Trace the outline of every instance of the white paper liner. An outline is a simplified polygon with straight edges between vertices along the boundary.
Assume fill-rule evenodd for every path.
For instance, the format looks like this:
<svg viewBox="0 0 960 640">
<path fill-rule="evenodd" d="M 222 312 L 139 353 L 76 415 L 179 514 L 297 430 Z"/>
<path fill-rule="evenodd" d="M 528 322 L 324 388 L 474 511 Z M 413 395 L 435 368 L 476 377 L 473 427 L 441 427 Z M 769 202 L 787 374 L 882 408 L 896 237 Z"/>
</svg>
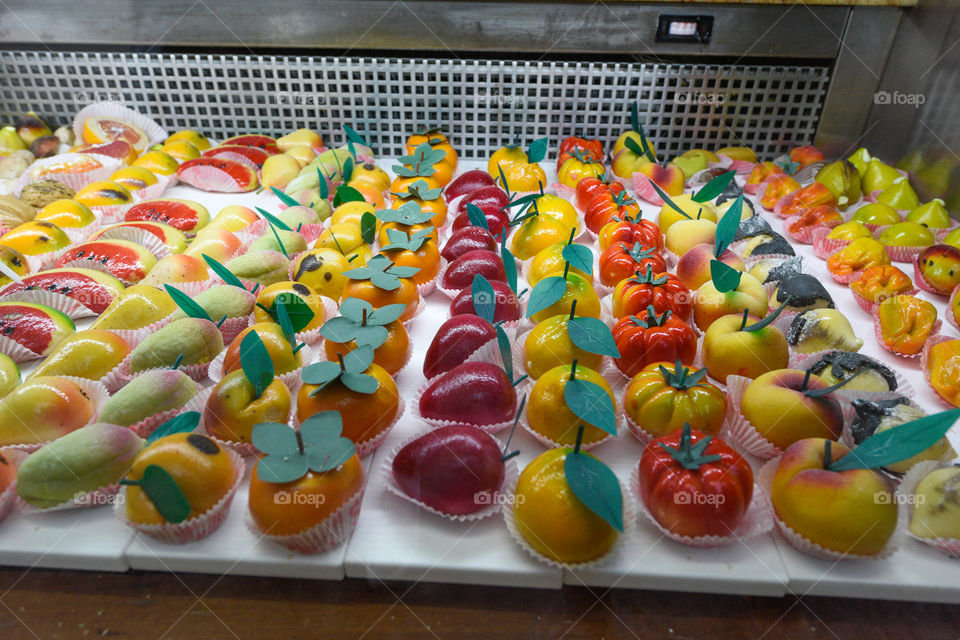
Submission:
<svg viewBox="0 0 960 640">
<path fill-rule="evenodd" d="M 72 376 L 55 376 L 59 378 L 71 381 L 84 393 L 89 397 L 93 406 L 93 413 L 91 419 L 85 424 L 76 428 L 80 428 L 97 422 L 98 416 L 109 397 L 107 389 L 98 381 Z M 31 453 L 52 442 L 52 439 L 41 443 L 12 444 L 4 445 L 4 449 Z"/>
<path fill-rule="evenodd" d="M 7 302 L 20 302 L 47 306 L 63 313 L 73 320 L 88 317 L 95 317 L 99 314 L 91 310 L 70 296 L 58 292 L 41 289 L 16 291 L 0 296 L 0 301 Z"/>
<path fill-rule="evenodd" d="M 61 230 L 67 235 L 71 242 L 71 245 L 80 244 L 87 241 L 89 238 L 100 226 L 99 220 L 95 219 L 93 222 L 81 227 L 61 227 Z"/>
<path fill-rule="evenodd" d="M 155 174 L 158 181 L 154 184 L 135 189 L 128 187 L 138 202 L 148 200 L 156 199 L 162 196 L 166 189 L 176 184 L 178 180 L 175 175 L 167 176 Z"/>
<path fill-rule="evenodd" d="M 24 187 L 35 182 L 46 180 L 53 180 L 60 183 L 76 192 L 91 183 L 106 180 L 124 163 L 120 160 L 110 156 L 92 153 L 66 153 L 35 160 L 19 177 L 15 184 L 14 191 L 18 196 Z M 36 175 L 37 171 L 51 165 L 69 161 L 73 158 L 87 156 L 98 162 L 101 166 L 87 171 L 74 173 L 47 173 L 40 175 Z"/>
<path fill-rule="evenodd" d="M 0 523 L 12 512 L 14 506 L 17 502 L 16 483 L 16 479 L 2 492 L 0 492 Z"/>
<path fill-rule="evenodd" d="M 313 348 L 309 344 L 301 348 L 300 352 L 302 365 L 296 369 L 280 374 L 276 376 L 285 384 L 292 389 L 291 385 L 300 378 L 300 374 L 303 368 L 315 362 L 319 361 L 319 348 Z M 229 343 L 225 342 L 225 347 L 210 363 L 206 375 L 212 382 L 217 383 L 221 381 L 224 377 L 223 366 Z"/>
<path fill-rule="evenodd" d="M 441 374 L 424 382 L 417 390 L 412 401 L 412 413 L 415 418 L 435 428 L 440 427 L 454 425 L 464 425 L 477 427 L 492 435 L 512 426 L 514 421 L 514 415 L 503 421 L 490 424 L 479 424 L 465 418 L 454 420 L 448 420 L 429 418 L 422 415 L 419 407 L 422 395 L 431 384 L 441 376 L 446 374 Z M 516 395 L 519 403 L 519 398 L 522 396 L 524 387 L 530 380 L 524 380 L 517 389 Z"/>
<path fill-rule="evenodd" d="M 661 525 L 650 512 L 643 501 L 639 486 L 639 465 L 635 463 L 630 476 L 630 488 L 634 493 L 634 499 L 639 506 L 637 510 L 658 530 L 664 535 L 678 543 L 700 548 L 711 548 L 723 546 L 737 542 L 743 542 L 751 538 L 770 532 L 774 527 L 772 506 L 766 493 L 754 484 L 751 501 L 738 526 L 727 536 L 708 535 L 695 537 L 678 535 Z"/>
<path fill-rule="evenodd" d="M 892 262 L 901 263 L 913 263 L 920 253 L 934 245 L 914 246 L 883 245 Z"/>
<path fill-rule="evenodd" d="M 634 502 L 633 495 L 618 478 L 623 502 L 623 531 L 618 534 L 615 542 L 606 552 L 590 561 L 575 563 L 564 563 L 543 555 L 533 548 L 520 532 L 516 524 L 513 506 L 515 500 L 516 482 L 511 487 L 505 484 L 503 493 L 510 498 L 504 501 L 502 511 L 507 529 L 512 539 L 529 555 L 540 562 L 559 569 L 568 569 L 573 570 L 591 568 L 604 565 L 611 559 L 633 534 L 637 519 L 636 506 Z"/>
<path fill-rule="evenodd" d="M 825 261 L 831 253 L 850 244 L 851 240 L 829 239 L 826 236 L 833 230 L 822 227 L 813 231 L 811 235 L 811 239 L 813 246 L 814 254 Z"/>
<path fill-rule="evenodd" d="M 95 214 L 99 214 L 101 220 L 101 224 L 105 225 L 112 224 L 124 221 L 126 213 L 136 202 L 129 202 L 129 203 L 95 206 L 88 206 Z"/>
<path fill-rule="evenodd" d="M 120 495 L 125 499 L 116 501 L 113 512 L 121 522 L 138 532 L 165 543 L 172 544 L 184 544 L 204 538 L 218 529 L 226 519 L 232 500 L 244 477 L 246 466 L 242 457 L 226 447 L 225 452 L 229 458 L 235 474 L 235 481 L 225 495 L 213 506 L 203 513 L 177 524 L 169 523 L 150 525 L 132 522 L 127 518 L 125 509 L 127 488 L 122 486 Z"/>
<path fill-rule="evenodd" d="M 934 538 L 917 536 L 911 532 L 909 527 L 913 514 L 914 502 L 913 498 L 918 484 L 927 475 L 933 471 L 945 466 L 935 461 L 923 461 L 912 466 L 904 475 L 896 492 L 896 502 L 899 512 L 898 516 L 897 534 L 902 538 L 910 538 L 920 543 L 931 547 L 955 560 L 960 559 L 960 538 L 946 538 L 940 537 Z"/>
<path fill-rule="evenodd" d="M 132 242 L 141 246 L 151 253 L 158 260 L 168 256 L 172 255 L 170 248 L 165 244 L 155 235 L 144 229 L 135 227 L 116 227 L 112 228 L 107 228 L 97 233 L 97 239 L 109 240 L 108 239 L 124 240 Z"/>
<path fill-rule="evenodd" d="M 24 256 L 29 268 L 29 273 L 36 273 L 54 267 L 58 259 L 71 247 L 65 247 L 60 249 L 39 254 Z"/>
<path fill-rule="evenodd" d="M 129 428 L 142 438 L 147 438 L 161 425 L 179 415 L 185 413 L 192 411 L 196 411 L 201 414 L 201 423 L 204 409 L 208 399 L 212 392 L 214 387 L 210 386 L 205 388 L 198 388 L 198 393 L 180 408 L 170 409 L 147 417 L 129 426 Z"/>
<path fill-rule="evenodd" d="M 959 406 L 940 393 L 931 383 L 929 365 L 929 357 L 931 349 L 939 343 L 957 340 L 958 338 L 946 335 L 937 335 L 932 337 L 926 342 L 922 351 L 920 365 L 923 376 L 929 388 L 933 390 L 937 398 L 949 406 L 954 407 Z"/>
<path fill-rule="evenodd" d="M 300 533 L 284 535 L 271 535 L 263 532 L 254 524 L 248 512 L 245 522 L 250 531 L 266 540 L 298 553 L 305 554 L 316 554 L 331 550 L 345 543 L 350 537 L 359 517 L 366 484 L 366 479 L 363 485 L 334 512 L 320 523 Z"/>
<path fill-rule="evenodd" d="M 504 463 L 504 476 L 500 487 L 492 494 L 490 502 L 482 508 L 469 514 L 449 514 L 434 508 L 414 498 L 403 491 L 396 482 L 393 473 L 392 465 L 396 456 L 405 446 L 422 437 L 425 433 L 420 433 L 406 438 L 389 453 L 380 466 L 381 481 L 391 493 L 431 513 L 456 522 L 474 521 L 486 518 L 496 514 L 501 509 L 501 505 L 505 502 L 503 490 L 509 486 L 515 486 L 519 475 L 519 467 L 515 456 Z M 499 446 L 501 444 L 494 438 Z"/>
<path fill-rule="evenodd" d="M 147 134 L 150 143 L 161 143 L 168 137 L 168 133 L 153 120 L 137 111 L 129 108 L 117 101 L 94 102 L 78 111 L 73 120 L 73 130 L 77 141 L 83 141 L 83 125 L 87 118 L 94 117 L 112 117 L 135 126 Z"/>
<path fill-rule="evenodd" d="M 207 279 L 198 281 L 176 282 L 163 283 L 177 289 L 191 297 L 193 297 L 217 284 L 217 282 L 213 279 L 208 277 Z"/>
<path fill-rule="evenodd" d="M 888 543 L 880 553 L 873 555 L 862 555 L 850 553 L 840 553 L 823 547 L 812 542 L 795 531 L 783 522 L 777 515 L 773 508 L 773 521 L 783 537 L 797 550 L 808 555 L 829 561 L 852 560 L 877 560 L 887 558 L 897 550 L 894 541 L 897 536 L 893 535 Z M 779 463 L 779 458 L 767 461 L 760 469 L 757 475 L 757 483 L 760 491 L 771 495 L 772 482 Z"/>
<path fill-rule="evenodd" d="M 120 488 L 120 484 L 112 484 L 89 491 L 80 492 L 64 502 L 48 507 L 38 507 L 31 504 L 17 494 L 15 501 L 17 510 L 24 515 L 89 508 L 107 505 L 112 505 Z"/>
</svg>

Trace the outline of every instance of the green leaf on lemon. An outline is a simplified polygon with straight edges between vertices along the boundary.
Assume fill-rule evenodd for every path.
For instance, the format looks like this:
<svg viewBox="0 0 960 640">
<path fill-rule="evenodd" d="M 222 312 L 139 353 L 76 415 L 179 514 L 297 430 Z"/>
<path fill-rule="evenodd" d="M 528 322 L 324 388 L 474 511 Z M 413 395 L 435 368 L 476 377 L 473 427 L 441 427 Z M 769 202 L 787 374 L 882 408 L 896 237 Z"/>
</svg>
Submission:
<svg viewBox="0 0 960 640">
<path fill-rule="evenodd" d="M 564 399 L 567 406 L 578 418 L 612 435 L 616 436 L 616 424 L 615 409 L 612 401 L 606 390 L 599 385 L 590 381 L 581 379 L 567 380 L 564 389 Z"/>
<path fill-rule="evenodd" d="M 569 338 L 576 347 L 591 353 L 618 358 L 620 354 L 610 330 L 605 323 L 596 318 L 586 317 L 574 317 L 568 321 L 567 329 Z"/>
<path fill-rule="evenodd" d="M 575 268 L 589 275 L 592 274 L 593 259 L 593 255 L 591 251 L 587 246 L 575 244 L 567 244 L 562 250 L 562 256 L 565 261 L 569 263 L 571 267 Z"/>
<path fill-rule="evenodd" d="M 529 318 L 552 305 L 561 300 L 566 291 L 567 286 L 567 282 L 563 277 L 557 276 L 541 279 L 530 293 L 527 309 L 527 317 Z"/>
<path fill-rule="evenodd" d="M 274 378 L 275 372 L 269 352 L 256 331 L 251 331 L 242 339 L 240 347 L 240 358 L 241 366 L 245 376 L 254 387 L 255 396 L 259 398 Z"/>
<path fill-rule="evenodd" d="M 570 489 L 578 499 L 594 513 L 619 532 L 623 532 L 623 498 L 619 482 L 613 471 L 597 458 L 585 453 L 571 451 L 565 455 L 564 474 Z"/>
<path fill-rule="evenodd" d="M 742 273 L 726 264 L 714 259 L 710 262 L 711 278 L 714 285 L 718 292 L 725 293 L 736 290 L 740 283 Z"/>
</svg>

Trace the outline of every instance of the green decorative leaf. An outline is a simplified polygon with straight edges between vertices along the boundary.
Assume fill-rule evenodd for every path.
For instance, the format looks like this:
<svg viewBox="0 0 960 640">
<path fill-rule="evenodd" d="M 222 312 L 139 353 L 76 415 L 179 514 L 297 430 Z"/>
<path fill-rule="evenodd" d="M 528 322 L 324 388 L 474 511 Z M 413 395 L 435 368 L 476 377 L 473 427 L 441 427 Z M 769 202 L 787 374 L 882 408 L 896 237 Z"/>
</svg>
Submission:
<svg viewBox="0 0 960 640">
<path fill-rule="evenodd" d="M 546 155 L 548 144 L 548 139 L 545 137 L 533 141 L 529 146 L 527 152 L 528 162 L 533 163 L 541 162 Z"/>
<path fill-rule="evenodd" d="M 169 523 L 175 524 L 185 521 L 191 513 L 191 505 L 174 479 L 165 469 L 157 465 L 151 464 L 145 467 L 139 485 L 162 517 Z"/>
<path fill-rule="evenodd" d="M 516 294 L 518 291 L 518 273 L 515 259 L 513 255 L 506 246 L 507 233 L 503 233 L 501 239 L 501 254 L 508 286 Z"/>
<path fill-rule="evenodd" d="M 638 102 L 632 102 L 630 109 L 630 117 L 631 127 L 633 131 L 640 132 L 639 118 L 638 109 Z"/>
<path fill-rule="evenodd" d="M 527 317 L 529 318 L 552 305 L 561 300 L 567 289 L 567 282 L 563 277 L 557 276 L 541 279 L 530 293 L 527 309 Z"/>
<path fill-rule="evenodd" d="M 352 143 L 347 143 L 352 157 L 346 159 L 344 163 L 343 162 L 342 174 L 344 182 L 349 182 L 352 177 L 353 170 L 355 165 L 356 153 Z"/>
<path fill-rule="evenodd" d="M 478 206 L 472 203 L 467 203 L 467 213 L 470 224 L 474 226 L 480 227 L 488 231 L 490 230 L 488 222 L 484 213 Z"/>
<path fill-rule="evenodd" d="M 346 437 L 340 437 L 324 443 L 323 449 L 311 447 L 307 449 L 307 459 L 310 470 L 319 473 L 330 471 L 347 462 L 355 454 L 355 444 Z"/>
<path fill-rule="evenodd" d="M 257 463 L 257 473 L 259 478 L 266 482 L 277 483 L 281 484 L 291 482 L 304 476 L 309 471 L 309 465 L 307 457 L 298 451 L 284 456 L 276 455 L 270 455 L 263 458 Z"/>
<path fill-rule="evenodd" d="M 598 459 L 586 453 L 572 452 L 567 453 L 564 463 L 564 474 L 570 489 L 578 499 L 594 513 L 619 532 L 623 532 L 623 498 L 619 482 L 613 471 Z"/>
<path fill-rule="evenodd" d="M 274 378 L 275 373 L 273 364 L 268 351 L 256 331 L 250 331 L 243 339 L 240 346 L 240 362 L 244 374 L 254 387 L 255 397 L 259 398 Z"/>
<path fill-rule="evenodd" d="M 725 293 L 736 290 L 740 283 L 742 273 L 725 264 L 715 259 L 710 262 L 711 278 L 717 291 L 721 293 Z"/>
<path fill-rule="evenodd" d="M 924 417 L 875 434 L 866 440 L 842 458 L 830 464 L 829 469 L 833 471 L 842 471 L 854 469 L 874 469 L 893 464 L 911 457 L 929 448 L 942 439 L 960 417 L 960 409 L 953 409 Z"/>
<path fill-rule="evenodd" d="M 415 202 L 406 202 L 397 209 L 383 209 L 376 212 L 377 218 L 384 222 L 394 222 L 407 225 L 412 225 L 424 223 L 431 220 L 433 214 L 429 211 L 422 210 L 419 204 Z"/>
<path fill-rule="evenodd" d="M 329 199 L 329 188 L 326 177 L 322 173 L 319 167 L 317 168 L 318 180 L 318 188 L 320 195 L 323 199 Z"/>
<path fill-rule="evenodd" d="M 341 315 L 357 323 L 361 323 L 365 317 L 368 317 L 374 310 L 373 306 L 365 300 L 350 297 L 352 298 L 346 298 L 340 303 L 339 311 Z"/>
<path fill-rule="evenodd" d="M 575 268 L 589 275 L 592 274 L 593 259 L 593 255 L 591 251 L 587 246 L 576 244 L 567 244 L 562 251 L 562 256 L 565 261 L 569 263 L 571 267 Z"/>
<path fill-rule="evenodd" d="M 343 356 L 343 370 L 349 373 L 360 374 L 366 371 L 372 364 L 374 360 L 374 351 L 372 347 L 366 346 L 362 346 L 349 352 Z"/>
<path fill-rule="evenodd" d="M 340 316 L 329 319 L 325 322 L 320 329 L 320 333 L 325 339 L 335 343 L 342 344 L 355 339 L 357 329 L 360 325 L 352 320 L 344 316 Z M 386 334 L 385 328 L 383 333 Z"/>
<path fill-rule="evenodd" d="M 668 194 L 666 194 L 651 178 L 650 183 L 661 198 L 668 206 L 676 211 L 686 218 L 688 219 L 692 219 L 689 215 L 672 200 Z"/>
<path fill-rule="evenodd" d="M 628 136 L 624 139 L 624 143 L 625 147 L 638 156 L 642 157 L 646 157 L 647 155 L 646 151 L 633 138 Z"/>
<path fill-rule="evenodd" d="M 287 231 L 292 231 L 292 229 L 284 222 L 272 214 L 257 206 L 256 209 L 268 222 L 271 226 Z"/>
<path fill-rule="evenodd" d="M 564 399 L 567 406 L 578 418 L 614 436 L 616 435 L 616 421 L 614 405 L 606 390 L 597 384 L 586 380 L 576 379 L 566 381 L 564 389 Z"/>
<path fill-rule="evenodd" d="M 346 135 L 347 140 L 354 143 L 369 147 L 367 143 L 364 138 L 351 127 L 349 125 L 343 124 L 342 127 Z"/>
<path fill-rule="evenodd" d="M 322 361 L 304 367 L 301 373 L 301 378 L 304 383 L 318 385 L 325 385 L 330 383 L 339 378 L 342 372 L 343 372 L 338 362 Z"/>
<path fill-rule="evenodd" d="M 297 200 L 280 190 L 275 187 L 271 186 L 272 191 L 281 201 L 283 203 L 291 207 L 297 206 L 301 206 Z"/>
<path fill-rule="evenodd" d="M 729 171 L 714 178 L 695 193 L 691 198 L 698 203 L 705 203 L 713 200 L 719 196 L 727 187 L 735 177 L 736 171 Z"/>
<path fill-rule="evenodd" d="M 363 195 L 356 189 L 345 184 L 338 187 L 333 201 L 334 208 L 348 202 L 365 202 Z"/>
<path fill-rule="evenodd" d="M 209 320 L 212 321 L 206 311 L 189 296 L 183 292 L 168 284 L 164 284 L 164 288 L 180 309 L 189 317 Z"/>
<path fill-rule="evenodd" d="M 246 288 L 237 276 L 234 274 L 222 264 L 216 260 L 205 254 L 202 254 L 202 257 L 207 264 L 226 284 L 238 287 L 246 291 Z"/>
<path fill-rule="evenodd" d="M 146 439 L 148 443 L 153 443 L 163 437 L 179 433 L 187 433 L 195 431 L 199 423 L 200 417 L 200 413 L 196 411 L 189 411 L 178 415 L 157 427 Z"/>
<path fill-rule="evenodd" d="M 367 374 L 359 373 L 352 373 L 346 372 L 341 375 L 341 382 L 351 390 L 357 393 L 368 394 L 372 394 L 376 392 L 379 387 L 379 383 L 376 378 Z"/>
<path fill-rule="evenodd" d="M 363 213 L 361 217 L 361 236 L 363 241 L 367 244 L 373 244 L 376 236 L 377 218 L 373 213 L 368 211 Z"/>
<path fill-rule="evenodd" d="M 280 326 L 285 339 L 292 347 L 296 346 L 296 332 L 293 327 L 286 305 L 282 304 L 276 307 L 277 318 L 276 320 L 278 325 Z"/>
<path fill-rule="evenodd" d="M 493 288 L 488 279 L 477 273 L 472 281 L 471 290 L 472 301 L 475 313 L 482 318 L 493 324 L 495 316 L 496 306 L 496 296 Z"/>
<path fill-rule="evenodd" d="M 283 293 L 275 297 L 268 314 L 279 324 L 279 308 L 284 307 L 291 324 L 294 333 L 301 331 L 314 320 L 315 314 L 308 304 L 301 298 L 295 294 L 291 293 Z"/>
<path fill-rule="evenodd" d="M 367 325 L 371 325 L 384 326 L 399 319 L 405 310 L 407 306 L 401 303 L 397 303 L 384 306 L 374 310 L 367 315 Z"/>
<path fill-rule="evenodd" d="M 575 317 L 568 321 L 567 332 L 574 345 L 583 350 L 592 353 L 618 358 L 620 354 L 615 342 L 611 331 L 604 322 L 596 318 L 586 317 Z"/>
<path fill-rule="evenodd" d="M 498 347 L 507 377 L 512 383 L 514 379 L 512 351 L 509 338 L 503 328 L 498 324 L 496 328 Z"/>
<path fill-rule="evenodd" d="M 533 203 L 543 196 L 539 193 L 531 193 L 517 198 L 511 199 L 505 207 L 508 209 L 532 203 Z"/>
<path fill-rule="evenodd" d="M 298 445 L 295 431 L 289 425 L 282 423 L 259 423 L 252 428 L 251 443 L 263 454 L 281 456 L 294 454 L 298 452 Z"/>
<path fill-rule="evenodd" d="M 719 221 L 716 228 L 715 237 L 715 255 L 718 259 L 733 241 L 740 226 L 743 202 L 743 195 L 741 193 Z"/>
</svg>

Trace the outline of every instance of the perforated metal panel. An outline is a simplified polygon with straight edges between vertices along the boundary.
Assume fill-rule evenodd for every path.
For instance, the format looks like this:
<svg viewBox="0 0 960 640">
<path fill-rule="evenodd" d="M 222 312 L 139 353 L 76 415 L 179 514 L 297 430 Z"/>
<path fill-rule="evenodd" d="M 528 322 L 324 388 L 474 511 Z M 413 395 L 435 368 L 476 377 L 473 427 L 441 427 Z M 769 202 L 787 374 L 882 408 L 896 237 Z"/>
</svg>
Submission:
<svg viewBox="0 0 960 640">
<path fill-rule="evenodd" d="M 216 138 L 252 131 L 278 135 L 303 126 L 314 128 L 335 143 L 340 141 L 339 124 L 347 122 L 364 135 L 381 155 L 399 155 L 406 135 L 420 124 L 440 125 L 453 135 L 463 158 L 482 158 L 517 135 L 526 140 L 546 136 L 554 143 L 571 134 L 599 138 L 611 144 L 628 123 L 626 104 L 638 99 L 641 118 L 661 155 L 668 156 L 692 147 L 746 144 L 766 156 L 775 156 L 792 146 L 813 141 L 830 76 L 826 67 L 635 63 L 369 58 L 320 58 L 301 56 L 278 56 L 22 51 L 0 51 L 0 113 L 10 119 L 30 108 L 62 125 L 80 108 L 94 100 L 119 100 L 153 117 L 167 129 L 197 128 Z"/>
</svg>

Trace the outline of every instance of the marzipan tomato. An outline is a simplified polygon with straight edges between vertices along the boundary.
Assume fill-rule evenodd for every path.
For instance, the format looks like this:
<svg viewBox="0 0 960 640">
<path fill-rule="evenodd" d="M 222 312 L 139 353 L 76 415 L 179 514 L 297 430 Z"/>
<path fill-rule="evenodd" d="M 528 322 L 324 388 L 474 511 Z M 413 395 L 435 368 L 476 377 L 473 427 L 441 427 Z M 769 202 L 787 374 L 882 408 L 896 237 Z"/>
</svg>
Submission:
<svg viewBox="0 0 960 640">
<path fill-rule="evenodd" d="M 666 264 L 661 254 L 657 252 L 655 248 L 646 247 L 637 242 L 630 245 L 625 242 L 620 242 L 611 246 L 602 253 L 599 259 L 599 278 L 602 284 L 609 286 L 614 286 L 637 273 L 645 273 L 649 267 L 658 274 L 666 271 Z"/>
<path fill-rule="evenodd" d="M 557 170 L 559 171 L 565 161 L 571 154 L 574 150 L 588 152 L 592 157 L 592 161 L 599 163 L 603 161 L 604 157 L 604 152 L 602 142 L 595 139 L 586 139 L 572 136 L 563 140 L 560 145 L 558 152 Z"/>
<path fill-rule="evenodd" d="M 604 167 L 599 161 L 595 159 L 591 152 L 574 149 L 569 152 L 558 170 L 558 181 L 571 189 L 575 189 L 578 182 L 584 177 L 595 176 L 604 172 Z"/>
<path fill-rule="evenodd" d="M 677 535 L 695 537 L 710 535 L 726 537 L 732 535 L 742 520 L 752 500 L 754 479 L 749 462 L 723 441 L 693 430 L 686 424 L 682 430 L 652 441 L 645 448 L 639 463 L 639 491 L 648 510 L 660 525 Z"/>
<path fill-rule="evenodd" d="M 673 363 L 650 363 L 632 378 L 624 393 L 624 408 L 627 415 L 653 437 L 665 436 L 681 428 L 686 423 L 707 434 L 716 435 L 723 424 L 727 407 L 726 395 L 719 388 L 703 380 L 708 370 L 702 369 L 694 372 L 679 362 Z"/>
<path fill-rule="evenodd" d="M 654 308 L 649 306 L 644 320 L 633 315 L 622 318 L 613 326 L 612 333 L 621 357 L 613 360 L 617 368 L 626 375 L 632 377 L 649 364 L 656 362 L 678 360 L 684 364 L 691 364 L 696 356 L 697 348 L 697 335 L 689 325 L 675 316 L 668 310 L 659 315 L 655 313 Z"/>
<path fill-rule="evenodd" d="M 620 183 L 614 180 L 607 174 L 604 174 L 593 177 L 586 177 L 581 179 L 577 184 L 575 197 L 576 207 L 582 211 L 585 211 L 592 200 L 599 192 L 610 191 L 614 193 L 624 192 L 624 186 Z"/>
<path fill-rule="evenodd" d="M 658 225 L 651 220 L 646 220 L 641 218 L 642 213 L 638 213 L 636 216 L 621 218 L 615 217 L 602 227 L 599 233 L 598 242 L 601 250 L 605 250 L 616 242 L 639 243 L 646 247 L 661 251 L 664 247 L 664 241 L 663 234 Z"/>
<path fill-rule="evenodd" d="M 622 219 L 639 215 L 640 211 L 639 205 L 623 191 L 615 193 L 608 191 L 601 191 L 595 195 L 587 207 L 584 218 L 585 224 L 593 233 L 598 234 L 603 226 L 610 222 L 615 216 Z"/>
<path fill-rule="evenodd" d="M 654 274 L 653 268 L 648 267 L 644 275 L 637 274 L 619 283 L 615 288 L 612 295 L 612 312 L 615 319 L 641 314 L 651 305 L 658 314 L 668 310 L 681 319 L 689 318 L 692 308 L 692 294 L 675 275 L 662 272 Z"/>
</svg>

